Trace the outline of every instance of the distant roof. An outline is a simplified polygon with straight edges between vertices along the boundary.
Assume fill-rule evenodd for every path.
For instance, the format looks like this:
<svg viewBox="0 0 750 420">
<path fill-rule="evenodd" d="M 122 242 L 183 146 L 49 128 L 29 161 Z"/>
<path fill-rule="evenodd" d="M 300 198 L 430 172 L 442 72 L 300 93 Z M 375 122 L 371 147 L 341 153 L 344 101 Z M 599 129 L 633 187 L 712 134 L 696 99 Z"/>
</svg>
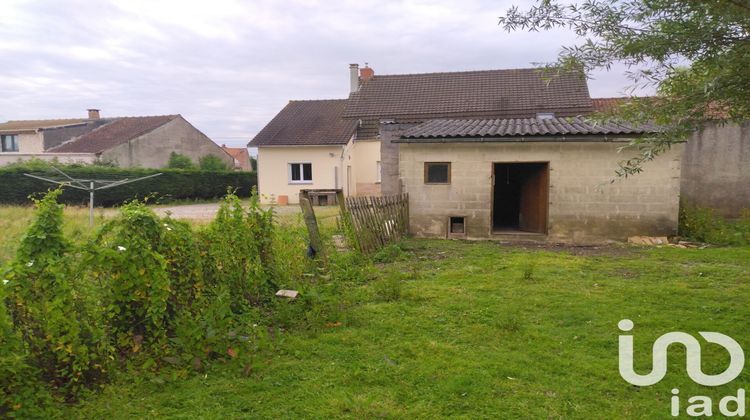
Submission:
<svg viewBox="0 0 750 420">
<path fill-rule="evenodd" d="M 537 112 L 553 112 L 560 116 L 573 116 L 591 112 L 592 106 L 585 77 L 577 73 L 547 74 L 541 69 L 508 69 L 498 70 L 394 75 L 377 75 L 363 83 L 359 91 L 352 94 L 343 114 L 344 118 L 434 118 L 491 116 L 504 118 L 533 116 Z"/>
<path fill-rule="evenodd" d="M 7 133 L 14 133 L 34 131 L 40 129 L 61 127 L 85 123 L 93 120 L 85 119 L 79 119 L 72 118 L 70 119 L 59 119 L 37 120 L 12 120 L 4 123 L 0 123 L 0 132 Z"/>
<path fill-rule="evenodd" d="M 347 100 L 343 99 L 335 100 L 319 100 L 291 101 L 254 137 L 248 146 L 305 145 L 337 145 L 346 144 L 355 132 L 358 121 L 342 119 L 342 114 Z"/>
<path fill-rule="evenodd" d="M 114 118 L 109 122 L 87 133 L 72 139 L 48 150 L 48 152 L 65 153 L 98 153 L 123 143 L 147 133 L 179 117 L 179 115 L 166 115 L 164 116 L 122 117 L 118 118 Z"/>
<path fill-rule="evenodd" d="M 224 145 L 221 147 L 231 156 L 235 159 L 245 159 L 249 160 L 249 152 L 246 147 L 240 148 L 228 147 Z"/>
<path fill-rule="evenodd" d="M 476 138 L 499 137 L 503 138 L 558 136 L 637 135 L 657 132 L 657 128 L 651 125 L 635 127 L 624 123 L 611 121 L 605 122 L 599 122 L 586 119 L 582 117 L 559 117 L 543 119 L 532 118 L 512 119 L 465 119 L 451 120 L 443 119 L 431 120 L 413 127 L 404 132 L 402 139 L 426 140 L 433 139 L 462 138 Z M 410 142 L 402 140 L 399 142 Z"/>
<path fill-rule="evenodd" d="M 610 112 L 614 111 L 621 105 L 629 101 L 631 99 L 627 97 L 612 97 L 608 98 L 592 98 L 593 108 L 594 112 Z"/>
</svg>

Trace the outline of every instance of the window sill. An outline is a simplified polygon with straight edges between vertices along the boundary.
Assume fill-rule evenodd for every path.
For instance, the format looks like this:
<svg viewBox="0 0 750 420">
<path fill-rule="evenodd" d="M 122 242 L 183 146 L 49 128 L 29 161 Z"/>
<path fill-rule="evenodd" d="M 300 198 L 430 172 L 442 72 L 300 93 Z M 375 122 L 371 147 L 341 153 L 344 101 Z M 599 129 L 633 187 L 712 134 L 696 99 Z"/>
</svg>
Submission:
<svg viewBox="0 0 750 420">
<path fill-rule="evenodd" d="M 309 185 L 313 184 L 313 181 L 291 181 L 287 184 L 292 185 Z"/>
<path fill-rule="evenodd" d="M 429 182 L 425 182 L 424 185 L 451 185 L 451 183 L 443 183 Z"/>
</svg>

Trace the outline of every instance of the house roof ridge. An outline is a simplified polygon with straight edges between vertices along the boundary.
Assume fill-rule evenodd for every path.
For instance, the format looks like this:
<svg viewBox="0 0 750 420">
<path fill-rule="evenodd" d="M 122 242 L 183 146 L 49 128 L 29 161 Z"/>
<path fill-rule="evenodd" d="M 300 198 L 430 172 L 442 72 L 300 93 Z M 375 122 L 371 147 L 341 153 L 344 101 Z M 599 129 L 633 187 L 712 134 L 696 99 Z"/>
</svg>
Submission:
<svg viewBox="0 0 750 420">
<path fill-rule="evenodd" d="M 325 99 L 292 99 L 288 101 L 291 102 L 323 102 L 342 101 L 346 101 L 349 99 L 347 98 L 327 98 Z"/>
<path fill-rule="evenodd" d="M 530 71 L 545 70 L 545 67 L 523 67 L 519 68 L 488 69 L 476 70 L 447 71 L 433 72 L 404 73 L 392 74 L 377 74 L 373 77 L 380 78 L 406 76 L 438 75 L 449 75 L 473 73 L 487 73 L 502 72 L 525 71 Z"/>
<path fill-rule="evenodd" d="M 66 149 L 78 147 L 81 151 L 91 153 L 98 153 L 123 143 L 151 132 L 178 118 L 182 118 L 180 114 L 170 114 L 168 115 L 140 116 L 132 117 L 113 117 L 99 120 L 105 120 L 106 122 L 90 131 L 70 139 L 48 150 L 54 152 L 72 152 Z M 144 126 L 130 125 L 128 123 L 139 120 L 158 120 L 146 122 Z"/>
</svg>

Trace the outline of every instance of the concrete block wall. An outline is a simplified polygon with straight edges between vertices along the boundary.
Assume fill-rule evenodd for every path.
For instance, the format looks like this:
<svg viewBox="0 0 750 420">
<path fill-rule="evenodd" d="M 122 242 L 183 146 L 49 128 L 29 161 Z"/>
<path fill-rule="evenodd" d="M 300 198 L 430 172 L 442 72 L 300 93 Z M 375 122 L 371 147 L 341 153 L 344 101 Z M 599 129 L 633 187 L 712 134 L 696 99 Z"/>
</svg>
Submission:
<svg viewBox="0 0 750 420">
<path fill-rule="evenodd" d="M 612 183 L 617 162 L 630 156 L 625 152 L 618 154 L 617 149 L 623 143 L 495 143 L 469 144 L 452 143 L 448 144 L 400 144 L 399 163 L 399 176 L 404 189 L 410 196 L 410 223 L 413 235 L 428 237 L 446 237 L 448 216 L 466 216 L 466 233 L 468 238 L 493 238 L 491 231 L 492 175 L 493 163 L 508 162 L 549 162 L 550 174 L 549 197 L 548 240 L 577 243 L 595 243 L 607 240 L 623 240 L 632 235 L 670 235 L 676 233 L 678 223 L 681 146 L 645 165 L 644 172 L 627 179 L 619 179 Z M 424 162 L 452 162 L 451 185 L 424 185 Z"/>
<path fill-rule="evenodd" d="M 731 218 L 738 217 L 744 209 L 750 209 L 750 121 L 742 124 L 709 124 L 704 128 L 691 136 L 686 145 L 681 178 L 683 200 L 686 204 L 715 209 L 718 214 Z"/>
</svg>

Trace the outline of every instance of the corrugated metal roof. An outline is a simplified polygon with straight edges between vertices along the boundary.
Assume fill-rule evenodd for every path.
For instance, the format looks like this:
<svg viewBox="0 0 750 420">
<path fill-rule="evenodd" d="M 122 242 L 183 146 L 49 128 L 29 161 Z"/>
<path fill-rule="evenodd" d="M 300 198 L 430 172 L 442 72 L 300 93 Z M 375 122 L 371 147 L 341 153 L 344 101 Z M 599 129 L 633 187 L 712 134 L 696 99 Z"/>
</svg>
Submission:
<svg viewBox="0 0 750 420">
<path fill-rule="evenodd" d="M 404 132 L 402 139 L 454 138 L 485 137 L 553 136 L 616 135 L 638 135 L 658 132 L 657 128 L 651 124 L 635 127 L 625 123 L 613 121 L 602 122 L 590 120 L 582 117 L 559 117 L 542 119 L 534 118 L 488 119 L 441 119 L 431 120 L 411 128 Z"/>
</svg>

